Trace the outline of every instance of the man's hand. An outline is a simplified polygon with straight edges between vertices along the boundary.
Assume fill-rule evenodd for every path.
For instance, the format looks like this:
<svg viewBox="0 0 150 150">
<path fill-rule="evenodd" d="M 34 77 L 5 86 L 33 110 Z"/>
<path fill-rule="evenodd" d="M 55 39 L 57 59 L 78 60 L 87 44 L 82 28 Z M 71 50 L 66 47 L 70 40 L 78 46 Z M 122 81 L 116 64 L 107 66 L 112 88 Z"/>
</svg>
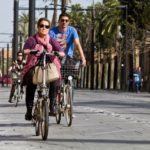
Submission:
<svg viewBox="0 0 150 150">
<path fill-rule="evenodd" d="M 84 58 L 82 58 L 82 66 L 86 67 L 84 66 L 86 66 L 86 59 Z"/>
</svg>

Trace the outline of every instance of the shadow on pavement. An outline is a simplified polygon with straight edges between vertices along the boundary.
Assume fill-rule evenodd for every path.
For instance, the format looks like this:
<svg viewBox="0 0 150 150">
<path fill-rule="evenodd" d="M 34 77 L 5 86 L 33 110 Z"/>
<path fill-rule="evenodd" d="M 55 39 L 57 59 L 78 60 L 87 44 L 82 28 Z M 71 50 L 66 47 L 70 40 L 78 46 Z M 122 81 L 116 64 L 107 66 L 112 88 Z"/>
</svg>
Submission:
<svg viewBox="0 0 150 150">
<path fill-rule="evenodd" d="M 110 107 L 114 106 L 112 107 L 116 106 L 118 108 L 119 105 L 121 108 L 145 108 L 150 109 L 150 102 L 141 102 L 143 103 L 139 102 L 135 102 L 135 100 L 132 104 L 132 99 L 130 103 L 129 101 L 127 102 L 114 101 L 110 100 L 111 101 L 107 100 L 96 100 L 96 101 L 80 102 L 74 102 L 74 105 L 77 106 L 98 106 L 98 105 L 102 107 L 105 106 Z"/>
<path fill-rule="evenodd" d="M 121 140 L 115 139 L 117 140 L 113 139 L 67 139 L 63 138 L 63 139 L 50 138 L 45 141 L 44 141 L 42 140 L 40 136 L 39 136 L 38 140 L 37 138 L 30 138 L 30 140 L 27 136 L 19 135 L 0 135 L 0 141 L 27 141 L 25 142 L 41 141 L 46 142 L 46 144 L 48 144 L 47 142 L 46 141 L 51 142 L 66 143 L 70 143 L 68 142 L 75 143 L 89 143 L 93 144 L 91 143 L 101 144 L 105 143 L 110 144 L 119 144 L 117 143 L 122 144 L 142 144 L 146 145 L 144 144 L 150 145 L 150 140 Z M 51 144 L 50 142 L 49 145 L 50 144 Z"/>
<path fill-rule="evenodd" d="M 20 103 L 19 105 L 19 102 L 17 107 L 14 106 L 16 105 L 13 103 L 9 103 L 7 104 L 0 104 L 0 107 L 13 107 L 17 108 L 18 107 L 24 107 L 26 105 L 24 103 Z"/>
<path fill-rule="evenodd" d="M 2 124 L 1 122 L 0 127 L 26 127 L 30 126 L 31 127 L 32 126 L 31 123 L 16 123 Z"/>
</svg>

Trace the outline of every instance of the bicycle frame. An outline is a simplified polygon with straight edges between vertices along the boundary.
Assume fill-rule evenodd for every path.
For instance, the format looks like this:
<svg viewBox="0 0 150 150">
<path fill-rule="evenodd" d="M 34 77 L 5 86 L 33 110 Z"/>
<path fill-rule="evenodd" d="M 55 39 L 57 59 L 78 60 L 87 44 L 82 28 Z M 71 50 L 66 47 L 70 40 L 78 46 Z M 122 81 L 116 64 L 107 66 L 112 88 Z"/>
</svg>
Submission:
<svg viewBox="0 0 150 150">
<path fill-rule="evenodd" d="M 46 73 L 46 54 L 47 53 L 43 52 L 42 57 L 42 63 L 41 68 L 42 66 L 42 71 L 43 75 L 42 76 L 42 84 L 37 85 L 37 87 L 38 95 L 37 100 L 35 104 L 34 115 L 35 125 L 36 125 L 35 127 L 37 137 L 41 132 L 42 139 L 45 140 L 47 139 L 48 133 L 49 121 L 49 117 L 48 100 L 48 90 L 46 82 L 46 77 L 45 79 Z"/>
<path fill-rule="evenodd" d="M 16 71 L 17 77 L 14 82 L 15 82 L 15 86 L 14 97 L 13 95 L 15 103 L 16 108 L 18 106 L 18 102 L 22 99 L 21 86 L 21 73 L 18 71 L 17 73 Z"/>
<path fill-rule="evenodd" d="M 56 120 L 57 124 L 59 124 L 61 120 L 61 114 L 63 114 L 65 116 L 66 120 L 68 126 L 71 126 L 72 124 L 72 120 L 73 116 L 72 118 L 73 110 L 73 96 L 74 92 L 73 81 L 73 77 L 72 75 L 66 76 L 66 74 L 62 80 L 62 83 L 61 88 L 58 94 L 58 97 L 56 103 Z"/>
</svg>

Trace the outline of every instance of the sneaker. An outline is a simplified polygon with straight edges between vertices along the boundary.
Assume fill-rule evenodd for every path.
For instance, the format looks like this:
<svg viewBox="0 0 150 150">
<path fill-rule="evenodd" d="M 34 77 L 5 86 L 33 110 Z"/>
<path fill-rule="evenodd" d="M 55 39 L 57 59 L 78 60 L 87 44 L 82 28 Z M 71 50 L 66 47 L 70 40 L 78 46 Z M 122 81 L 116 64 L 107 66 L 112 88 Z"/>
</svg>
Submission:
<svg viewBox="0 0 150 150">
<path fill-rule="evenodd" d="M 29 120 L 28 121 L 32 120 L 32 114 L 27 111 L 25 115 L 25 120 Z"/>
<path fill-rule="evenodd" d="M 8 101 L 9 103 L 13 103 L 12 99 L 9 99 Z"/>
</svg>

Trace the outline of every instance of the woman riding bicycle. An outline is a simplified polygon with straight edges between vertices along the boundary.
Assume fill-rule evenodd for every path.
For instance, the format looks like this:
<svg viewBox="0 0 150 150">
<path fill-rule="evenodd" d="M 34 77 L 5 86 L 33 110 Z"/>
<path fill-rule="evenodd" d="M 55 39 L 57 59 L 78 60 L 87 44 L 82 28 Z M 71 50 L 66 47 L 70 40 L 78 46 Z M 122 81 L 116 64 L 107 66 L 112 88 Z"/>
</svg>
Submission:
<svg viewBox="0 0 150 150">
<path fill-rule="evenodd" d="M 49 31 L 50 26 L 50 22 L 48 19 L 44 18 L 40 18 L 37 23 L 37 33 L 34 35 L 29 37 L 25 43 L 24 48 L 23 47 L 24 52 L 27 62 L 22 72 L 23 78 L 23 82 L 25 86 L 26 84 L 26 98 L 25 96 L 26 103 L 27 113 L 26 111 L 25 118 L 27 120 L 31 120 L 32 118 L 32 111 L 34 98 L 36 87 L 36 86 L 32 81 L 33 73 L 35 65 L 38 63 L 38 58 L 40 58 L 36 56 L 31 54 L 32 52 L 32 50 L 36 50 L 40 52 L 44 51 L 42 50 L 46 50 L 49 52 L 53 51 L 57 51 L 59 56 L 62 57 L 66 56 L 65 55 L 63 51 L 61 49 L 60 45 L 54 38 L 50 37 L 48 33 Z M 53 116 L 54 112 L 54 108 L 55 100 L 57 95 L 57 91 L 59 84 L 59 80 L 57 80 L 50 83 L 49 91 L 50 105 L 50 112 Z M 48 58 L 48 61 L 51 62 L 55 63 L 56 66 L 60 74 L 60 66 L 61 68 L 60 62 L 58 58 L 54 56 L 52 56 Z"/>
</svg>

